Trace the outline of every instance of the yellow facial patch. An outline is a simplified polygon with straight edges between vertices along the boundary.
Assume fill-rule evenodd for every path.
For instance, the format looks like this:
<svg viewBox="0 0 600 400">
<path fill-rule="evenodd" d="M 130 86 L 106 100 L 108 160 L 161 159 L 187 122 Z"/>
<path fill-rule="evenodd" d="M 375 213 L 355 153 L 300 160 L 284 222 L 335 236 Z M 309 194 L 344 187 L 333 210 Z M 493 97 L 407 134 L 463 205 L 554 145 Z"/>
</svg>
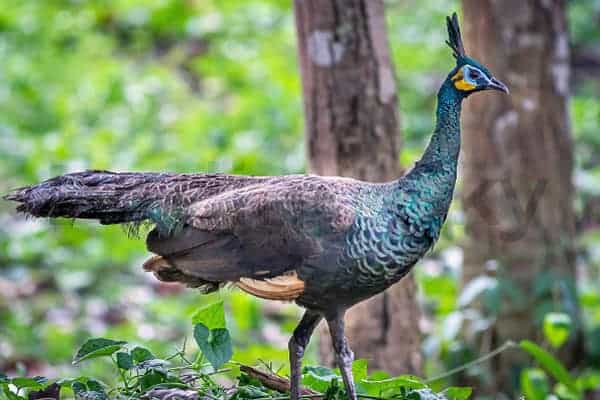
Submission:
<svg viewBox="0 0 600 400">
<path fill-rule="evenodd" d="M 473 84 L 464 80 L 463 72 L 461 68 L 460 70 L 457 71 L 455 75 L 453 75 L 451 79 L 454 83 L 455 87 L 459 90 L 466 91 L 474 90 L 477 86 Z"/>
<path fill-rule="evenodd" d="M 464 79 L 462 80 L 456 81 L 454 84 L 456 88 L 463 91 L 467 91 L 474 90 L 477 86 L 468 82 L 467 83 Z"/>
</svg>

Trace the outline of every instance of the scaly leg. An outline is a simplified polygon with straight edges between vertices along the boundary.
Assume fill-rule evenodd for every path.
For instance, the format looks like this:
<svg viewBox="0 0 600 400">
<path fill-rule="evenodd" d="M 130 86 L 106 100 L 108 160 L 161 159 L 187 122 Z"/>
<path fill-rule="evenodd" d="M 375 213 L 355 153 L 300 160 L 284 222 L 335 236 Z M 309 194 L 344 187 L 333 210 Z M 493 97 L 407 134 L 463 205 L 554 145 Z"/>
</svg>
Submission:
<svg viewBox="0 0 600 400">
<path fill-rule="evenodd" d="M 291 400 L 298 400 L 300 396 L 301 366 L 302 358 L 311 336 L 314 330 L 322 318 L 322 315 L 307 310 L 295 330 L 288 344 L 290 361 L 290 368 Z"/>
<path fill-rule="evenodd" d="M 352 364 L 354 357 L 354 355 L 348 344 L 347 340 L 344 333 L 344 312 L 329 316 L 328 315 L 327 320 L 330 332 L 338 366 L 341 372 L 342 376 L 349 400 L 356 400 L 357 397 L 352 372 Z"/>
</svg>

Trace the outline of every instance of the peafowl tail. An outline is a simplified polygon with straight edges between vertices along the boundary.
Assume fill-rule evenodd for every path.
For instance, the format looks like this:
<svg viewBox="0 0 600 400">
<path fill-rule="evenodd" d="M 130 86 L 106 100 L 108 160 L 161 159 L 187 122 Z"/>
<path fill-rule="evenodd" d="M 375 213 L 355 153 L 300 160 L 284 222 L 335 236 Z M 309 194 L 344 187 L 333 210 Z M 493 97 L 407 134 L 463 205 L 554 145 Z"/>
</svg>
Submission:
<svg viewBox="0 0 600 400">
<path fill-rule="evenodd" d="M 107 171 L 86 171 L 59 176 L 35 185 L 17 189 L 5 196 L 6 200 L 18 202 L 17 210 L 36 217 L 57 217 L 95 219 L 104 224 L 140 223 L 146 220 L 156 223 L 159 231 L 170 232 L 177 228 L 185 204 L 178 204 L 172 185 L 166 184 L 176 174 L 152 173 L 118 173 Z"/>
</svg>

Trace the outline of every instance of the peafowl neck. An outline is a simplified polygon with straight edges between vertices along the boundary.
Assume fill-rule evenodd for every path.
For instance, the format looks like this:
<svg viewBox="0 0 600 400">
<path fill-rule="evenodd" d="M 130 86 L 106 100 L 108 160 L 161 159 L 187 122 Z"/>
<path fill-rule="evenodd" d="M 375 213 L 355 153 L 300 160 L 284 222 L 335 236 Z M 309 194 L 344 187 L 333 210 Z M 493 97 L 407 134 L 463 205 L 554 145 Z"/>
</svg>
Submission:
<svg viewBox="0 0 600 400">
<path fill-rule="evenodd" d="M 451 80 L 447 79 L 441 87 L 438 93 L 438 101 L 436 115 L 436 126 L 430 142 L 417 166 L 425 164 L 437 163 L 441 162 L 444 167 L 451 167 L 455 169 L 457 164 L 460 150 L 460 121 L 461 105 L 464 95 L 454 88 Z"/>
<path fill-rule="evenodd" d="M 421 204 L 427 203 L 432 207 L 429 211 L 421 213 L 420 218 L 440 217 L 440 223 L 434 231 L 438 234 L 441 223 L 445 218 L 453 196 L 457 175 L 457 167 L 460 148 L 460 121 L 461 103 L 465 96 L 455 88 L 449 77 L 441 87 L 438 93 L 437 117 L 435 130 L 423 155 L 412 170 L 405 176 L 399 179 L 397 187 L 401 193 L 412 193 L 415 202 Z"/>
</svg>

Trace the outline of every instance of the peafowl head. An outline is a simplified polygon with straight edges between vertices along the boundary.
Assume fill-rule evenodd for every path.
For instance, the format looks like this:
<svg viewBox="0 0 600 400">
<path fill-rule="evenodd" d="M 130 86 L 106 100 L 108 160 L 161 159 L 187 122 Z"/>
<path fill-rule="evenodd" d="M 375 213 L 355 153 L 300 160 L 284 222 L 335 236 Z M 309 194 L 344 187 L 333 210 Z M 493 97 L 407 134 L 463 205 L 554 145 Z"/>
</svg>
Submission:
<svg viewBox="0 0 600 400">
<path fill-rule="evenodd" d="M 457 65 L 451 72 L 447 78 L 451 81 L 455 89 L 466 97 L 472 93 L 484 90 L 497 90 L 508 94 L 509 91 L 506 85 L 494 77 L 492 73 L 487 68 L 477 61 L 467 56 L 463 45 L 457 14 L 453 13 L 452 17 L 447 17 L 447 25 L 449 38 L 446 42 L 453 51 L 453 55 L 456 59 Z"/>
</svg>

